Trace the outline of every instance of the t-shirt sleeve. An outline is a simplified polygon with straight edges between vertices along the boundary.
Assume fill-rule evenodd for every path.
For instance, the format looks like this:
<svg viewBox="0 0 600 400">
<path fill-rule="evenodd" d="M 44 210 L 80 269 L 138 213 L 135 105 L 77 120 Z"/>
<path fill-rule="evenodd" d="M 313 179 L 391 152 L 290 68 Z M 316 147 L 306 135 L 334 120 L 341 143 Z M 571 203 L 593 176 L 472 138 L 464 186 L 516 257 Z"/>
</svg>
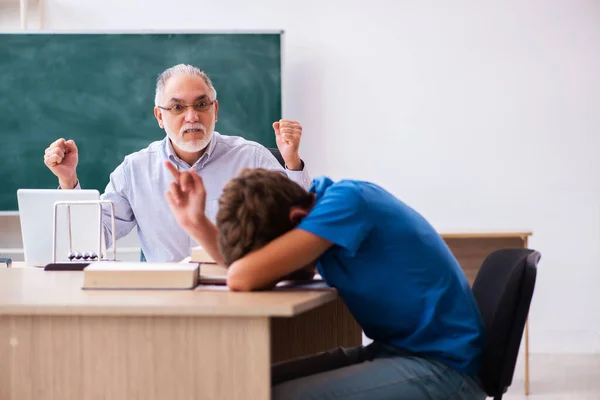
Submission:
<svg viewBox="0 0 600 400">
<path fill-rule="evenodd" d="M 359 189 L 350 185 L 337 184 L 328 188 L 315 205 L 308 215 L 299 223 L 298 228 L 312 233 L 346 249 L 351 255 L 355 254 L 367 236 L 372 227 L 369 217 L 368 207 L 362 196 Z"/>
</svg>

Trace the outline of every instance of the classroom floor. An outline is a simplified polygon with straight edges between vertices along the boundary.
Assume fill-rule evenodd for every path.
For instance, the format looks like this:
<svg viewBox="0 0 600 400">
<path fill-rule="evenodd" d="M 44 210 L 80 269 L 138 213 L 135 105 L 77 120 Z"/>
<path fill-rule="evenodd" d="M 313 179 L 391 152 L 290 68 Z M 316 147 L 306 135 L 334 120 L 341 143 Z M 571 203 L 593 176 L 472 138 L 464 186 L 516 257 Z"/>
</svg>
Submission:
<svg viewBox="0 0 600 400">
<path fill-rule="evenodd" d="M 530 373 L 531 393 L 528 397 L 524 395 L 524 374 L 523 359 L 519 356 L 519 362 L 516 367 L 513 383 L 503 399 L 508 400 L 600 400 L 600 354 L 590 355 L 574 355 L 530 354 Z"/>
</svg>

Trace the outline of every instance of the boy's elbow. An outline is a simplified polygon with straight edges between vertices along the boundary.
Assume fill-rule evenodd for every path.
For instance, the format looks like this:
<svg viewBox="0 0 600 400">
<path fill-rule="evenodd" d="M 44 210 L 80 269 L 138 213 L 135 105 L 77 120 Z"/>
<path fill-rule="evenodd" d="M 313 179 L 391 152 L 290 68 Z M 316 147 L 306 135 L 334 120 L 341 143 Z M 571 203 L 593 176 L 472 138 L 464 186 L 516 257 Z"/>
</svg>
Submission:
<svg viewBox="0 0 600 400">
<path fill-rule="evenodd" d="M 227 280 L 227 284 L 228 288 L 232 291 L 246 292 L 254 290 L 250 282 L 247 282 L 246 280 L 238 278 L 234 276 L 233 277 L 228 275 Z"/>
<path fill-rule="evenodd" d="M 265 290 L 272 289 L 274 285 L 270 284 L 265 285 L 260 283 L 242 279 L 232 279 L 228 277 L 227 280 L 227 284 L 228 288 L 232 291 L 243 292 L 247 292 Z"/>
<path fill-rule="evenodd" d="M 236 266 L 234 262 L 228 270 L 226 282 L 228 287 L 231 291 L 248 292 L 253 291 L 264 290 L 273 288 L 274 284 L 273 282 L 264 283 L 259 274 L 248 273 L 248 271 L 238 265 Z"/>
<path fill-rule="evenodd" d="M 240 268 L 234 264 L 229 267 L 227 274 L 226 282 L 228 287 L 231 291 L 238 291 L 245 292 L 249 291 L 256 290 L 252 281 L 252 277 L 240 271 Z"/>
</svg>

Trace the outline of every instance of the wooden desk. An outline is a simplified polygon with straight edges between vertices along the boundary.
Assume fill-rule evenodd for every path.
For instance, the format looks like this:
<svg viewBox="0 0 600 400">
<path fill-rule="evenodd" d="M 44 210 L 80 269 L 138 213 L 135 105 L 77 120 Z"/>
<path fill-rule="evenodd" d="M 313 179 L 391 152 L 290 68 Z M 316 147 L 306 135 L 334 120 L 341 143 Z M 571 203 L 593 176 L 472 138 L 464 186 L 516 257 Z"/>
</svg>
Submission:
<svg viewBox="0 0 600 400">
<path fill-rule="evenodd" d="M 472 285 L 476 275 L 480 268 L 485 257 L 495 250 L 502 248 L 528 248 L 528 238 L 533 232 L 462 232 L 460 233 L 442 233 L 441 235 L 459 262 L 470 284 Z M 524 336 L 525 378 L 525 394 L 529 395 L 530 391 L 529 364 L 529 323 L 527 319 Z"/>
<path fill-rule="evenodd" d="M 362 332 L 333 289 L 314 291 L 278 291 L 258 293 L 235 293 L 224 291 L 94 291 L 81 289 L 83 274 L 79 272 L 52 272 L 34 268 L 19 268 L 18 264 L 12 268 L 0 268 L 0 399 L 23 400 L 59 399 L 64 400 L 103 399 L 189 399 L 199 397 L 210 399 L 270 399 L 270 363 L 312 353 L 338 346 L 354 346 L 362 343 Z"/>
</svg>

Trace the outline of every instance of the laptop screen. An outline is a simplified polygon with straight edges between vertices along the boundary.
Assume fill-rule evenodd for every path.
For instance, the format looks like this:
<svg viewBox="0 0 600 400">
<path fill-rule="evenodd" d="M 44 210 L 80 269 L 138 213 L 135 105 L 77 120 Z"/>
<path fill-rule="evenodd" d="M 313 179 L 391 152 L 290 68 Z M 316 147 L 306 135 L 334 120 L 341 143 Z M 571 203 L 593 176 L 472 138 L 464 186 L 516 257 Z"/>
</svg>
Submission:
<svg viewBox="0 0 600 400">
<path fill-rule="evenodd" d="M 41 267 L 53 262 L 54 215 L 55 202 L 63 202 L 99 200 L 100 196 L 98 190 L 19 189 L 17 195 L 25 261 L 28 265 Z M 56 262 L 67 262 L 69 252 L 93 252 L 97 253 L 100 239 L 100 207 L 90 203 L 89 205 L 72 205 L 68 207 L 63 205 L 57 206 L 56 231 Z"/>
</svg>

